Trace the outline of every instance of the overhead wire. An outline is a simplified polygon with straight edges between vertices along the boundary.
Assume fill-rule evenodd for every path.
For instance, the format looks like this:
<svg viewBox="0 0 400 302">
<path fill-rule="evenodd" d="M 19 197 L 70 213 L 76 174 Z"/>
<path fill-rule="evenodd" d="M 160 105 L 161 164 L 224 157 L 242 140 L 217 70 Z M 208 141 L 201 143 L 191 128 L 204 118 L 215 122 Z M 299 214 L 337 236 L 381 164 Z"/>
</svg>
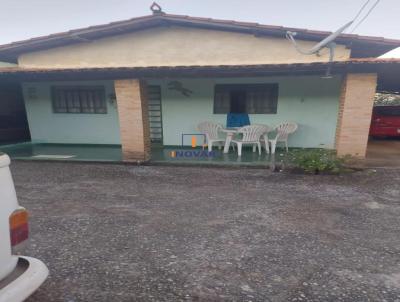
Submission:
<svg viewBox="0 0 400 302">
<path fill-rule="evenodd" d="M 368 11 L 366 15 L 357 23 L 351 31 L 350 33 L 353 33 L 368 17 L 376 7 L 379 3 L 382 0 L 377 0 L 373 5 Z M 357 19 L 365 7 L 368 3 L 369 1 L 366 2 L 363 7 L 358 14 Z M 354 21 L 356 19 L 355 17 Z"/>
<path fill-rule="evenodd" d="M 356 15 L 352 20 L 353 22 L 360 16 L 362 12 L 368 4 L 369 4 L 370 0 L 367 0 L 364 4 L 360 9 Z"/>
</svg>

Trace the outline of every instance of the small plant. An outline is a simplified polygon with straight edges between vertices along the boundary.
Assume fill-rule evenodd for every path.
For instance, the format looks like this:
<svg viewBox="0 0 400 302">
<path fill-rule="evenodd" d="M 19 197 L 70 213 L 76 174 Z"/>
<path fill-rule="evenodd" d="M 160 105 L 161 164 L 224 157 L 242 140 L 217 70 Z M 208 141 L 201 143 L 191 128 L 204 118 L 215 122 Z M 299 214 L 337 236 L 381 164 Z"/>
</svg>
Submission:
<svg viewBox="0 0 400 302">
<path fill-rule="evenodd" d="M 339 173 L 345 170 L 344 164 L 348 157 L 338 157 L 335 151 L 331 150 L 321 149 L 298 149 L 290 152 L 287 157 L 289 165 L 302 170 L 308 173 L 318 174 L 323 173 Z"/>
</svg>

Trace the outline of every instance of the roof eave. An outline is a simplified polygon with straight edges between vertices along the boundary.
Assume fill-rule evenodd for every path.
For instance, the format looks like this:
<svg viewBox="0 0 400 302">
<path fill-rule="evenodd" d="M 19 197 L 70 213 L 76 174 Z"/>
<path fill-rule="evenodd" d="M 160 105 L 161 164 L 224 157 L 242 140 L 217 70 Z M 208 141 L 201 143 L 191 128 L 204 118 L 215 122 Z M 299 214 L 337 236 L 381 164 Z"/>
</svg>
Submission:
<svg viewBox="0 0 400 302">
<path fill-rule="evenodd" d="M 400 59 L 378 59 L 370 58 L 368 59 L 356 59 L 345 61 L 336 61 L 331 64 L 327 62 L 270 64 L 250 65 L 223 65 L 201 66 L 197 65 L 191 66 L 160 66 L 138 67 L 108 67 L 86 68 L 72 68 L 58 69 L 46 68 L 42 69 L 36 68 L 5 67 L 0 69 L 0 77 L 14 76 L 33 77 L 55 77 L 59 76 L 60 80 L 66 80 L 65 76 L 69 75 L 76 79 L 79 75 L 83 76 L 96 75 L 96 77 L 102 77 L 112 79 L 127 75 L 137 77 L 177 77 L 182 76 L 201 77 L 209 75 L 218 76 L 227 76 L 266 75 L 284 73 L 295 74 L 319 73 L 326 70 L 327 66 L 330 64 L 334 73 L 347 72 L 371 72 L 382 66 L 400 66 Z"/>
</svg>

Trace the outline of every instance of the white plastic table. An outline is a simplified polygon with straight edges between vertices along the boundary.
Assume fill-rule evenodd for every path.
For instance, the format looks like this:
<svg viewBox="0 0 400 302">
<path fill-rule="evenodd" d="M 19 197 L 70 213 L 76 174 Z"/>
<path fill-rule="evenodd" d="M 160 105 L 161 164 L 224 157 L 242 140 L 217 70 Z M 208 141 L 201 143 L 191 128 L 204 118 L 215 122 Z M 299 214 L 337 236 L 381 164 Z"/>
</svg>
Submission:
<svg viewBox="0 0 400 302">
<path fill-rule="evenodd" d="M 234 135 L 238 133 L 238 131 L 239 127 L 235 127 L 231 128 L 225 128 L 220 131 L 226 133 L 226 138 L 223 153 L 228 153 L 229 151 L 230 144 Z"/>
<path fill-rule="evenodd" d="M 224 128 L 220 131 L 226 133 L 226 138 L 223 153 L 228 153 L 231 142 L 234 135 L 237 134 L 240 127 L 234 127 L 230 128 Z M 262 135 L 264 139 L 265 143 L 265 147 L 268 154 L 269 153 L 268 138 L 268 133 L 274 131 L 274 129 L 267 126 L 267 131 Z"/>
</svg>

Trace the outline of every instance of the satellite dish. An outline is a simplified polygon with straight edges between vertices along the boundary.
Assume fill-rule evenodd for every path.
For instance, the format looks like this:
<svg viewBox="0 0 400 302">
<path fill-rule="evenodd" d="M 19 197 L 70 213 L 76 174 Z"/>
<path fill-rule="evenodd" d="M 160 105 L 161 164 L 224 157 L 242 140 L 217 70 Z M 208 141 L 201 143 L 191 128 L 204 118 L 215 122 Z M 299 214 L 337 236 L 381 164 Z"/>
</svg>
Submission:
<svg viewBox="0 0 400 302">
<path fill-rule="evenodd" d="M 301 53 L 307 55 L 315 54 L 319 52 L 322 48 L 327 47 L 329 47 L 329 43 L 333 42 L 337 37 L 353 23 L 353 21 L 351 21 L 341 27 L 336 31 L 327 37 L 310 49 L 309 50 L 305 50 L 301 49 L 297 43 L 294 38 L 297 34 L 296 32 L 287 31 L 286 33 L 286 37 L 293 43 L 296 49 L 297 50 Z"/>
<path fill-rule="evenodd" d="M 298 34 L 296 32 L 286 31 L 286 38 L 291 41 L 298 52 L 306 55 L 310 55 L 315 54 L 319 55 L 320 50 L 326 47 L 330 49 L 330 54 L 329 63 L 332 63 L 334 58 L 334 52 L 337 44 L 333 41 L 341 34 L 349 27 L 350 27 L 354 20 L 347 23 L 334 32 L 310 49 L 306 50 L 302 49 L 297 43 L 294 37 Z M 330 72 L 330 64 L 327 71 L 326 77 L 331 77 Z"/>
</svg>

